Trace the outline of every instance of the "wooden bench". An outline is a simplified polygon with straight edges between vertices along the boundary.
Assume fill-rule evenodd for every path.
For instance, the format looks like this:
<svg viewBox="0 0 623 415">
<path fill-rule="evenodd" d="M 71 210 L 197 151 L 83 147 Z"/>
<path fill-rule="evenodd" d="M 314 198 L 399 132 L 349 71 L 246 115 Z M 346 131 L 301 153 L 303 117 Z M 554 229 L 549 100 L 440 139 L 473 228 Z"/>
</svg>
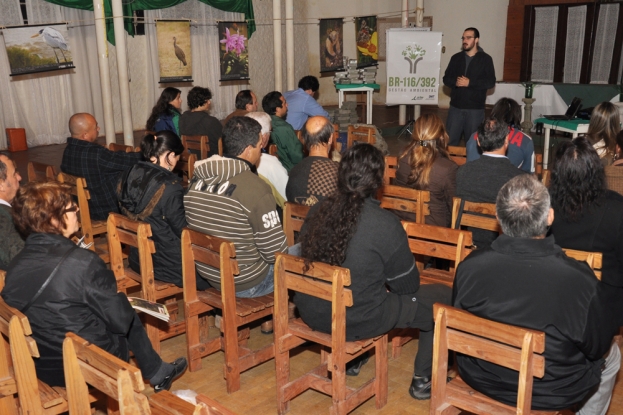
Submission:
<svg viewBox="0 0 623 415">
<path fill-rule="evenodd" d="M 352 291 L 346 287 L 351 285 L 350 270 L 317 262 L 312 263 L 310 270 L 305 270 L 305 259 L 279 253 L 275 265 L 275 312 L 274 316 L 275 342 L 275 355 L 277 386 L 278 413 L 282 415 L 288 412 L 290 401 L 308 389 L 313 389 L 332 396 L 333 402 L 331 413 L 335 415 L 345 415 L 373 396 L 376 398 L 376 409 L 380 409 L 387 403 L 388 385 L 387 334 L 374 338 L 351 342 L 346 342 L 346 308 L 353 305 Z M 290 319 L 288 309 L 288 290 L 302 293 L 323 299 L 332 303 L 332 334 L 326 334 L 313 330 L 300 319 Z M 290 350 L 307 341 L 322 345 L 320 365 L 294 380 L 290 380 Z M 374 377 L 356 389 L 346 385 L 346 364 L 362 354 L 374 349 L 376 372 Z M 327 372 L 331 372 L 330 379 Z"/>
<path fill-rule="evenodd" d="M 465 311 L 438 303 L 434 305 L 435 327 L 433 354 L 432 389 L 430 408 L 430 414 L 452 413 L 457 414 L 462 410 L 477 414 L 503 415 L 520 414 L 554 414 L 559 412 L 531 411 L 533 377 L 543 378 L 545 370 L 545 360 L 542 354 L 545 349 L 545 333 L 500 323 L 477 317 Z M 517 406 L 513 407 L 506 405 L 486 396 L 470 387 L 458 376 L 449 382 L 447 380 L 449 349 L 454 351 L 505 367 L 518 372 Z"/>
<path fill-rule="evenodd" d="M 356 128 L 352 125 L 348 125 L 347 145 L 347 149 L 351 148 L 355 142 L 361 142 L 370 144 L 374 145 L 376 141 L 376 137 L 374 128 L 372 127 L 361 126 Z"/>
<path fill-rule="evenodd" d="M 256 350 L 251 350 L 246 344 L 250 334 L 248 324 L 272 316 L 273 310 L 273 294 L 254 298 L 236 298 L 234 275 L 239 273 L 234 244 L 223 239 L 185 228 L 182 233 L 182 252 L 187 349 L 190 371 L 201 370 L 201 358 L 218 351 L 223 350 L 225 354 L 224 375 L 226 379 L 228 393 L 232 393 L 240 389 L 240 373 L 273 358 L 275 353 L 273 343 Z M 196 263 L 200 263 L 220 270 L 221 290 L 211 289 L 200 291 L 196 290 Z M 204 327 L 202 337 L 199 316 L 215 309 L 222 310 L 221 336 L 206 340 L 207 334 Z"/>
</svg>

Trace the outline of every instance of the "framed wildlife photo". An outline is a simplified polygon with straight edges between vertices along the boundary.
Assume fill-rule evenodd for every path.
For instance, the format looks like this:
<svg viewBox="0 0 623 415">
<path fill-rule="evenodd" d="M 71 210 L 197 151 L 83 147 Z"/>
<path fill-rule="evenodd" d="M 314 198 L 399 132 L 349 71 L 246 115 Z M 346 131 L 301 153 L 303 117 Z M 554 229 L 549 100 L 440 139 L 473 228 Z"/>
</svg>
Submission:
<svg viewBox="0 0 623 415">
<path fill-rule="evenodd" d="M 320 19 L 320 31 L 319 35 L 320 39 L 320 72 L 328 72 L 340 70 L 344 67 L 343 56 L 343 18 L 338 18 L 336 19 Z"/>
<path fill-rule="evenodd" d="M 192 60 L 190 36 L 190 20 L 156 20 L 156 26 L 160 80 L 161 83 L 179 82 L 192 82 Z"/>
<path fill-rule="evenodd" d="M 246 22 L 218 22 L 219 39 L 220 69 L 220 81 L 249 79 L 248 31 Z"/>
</svg>

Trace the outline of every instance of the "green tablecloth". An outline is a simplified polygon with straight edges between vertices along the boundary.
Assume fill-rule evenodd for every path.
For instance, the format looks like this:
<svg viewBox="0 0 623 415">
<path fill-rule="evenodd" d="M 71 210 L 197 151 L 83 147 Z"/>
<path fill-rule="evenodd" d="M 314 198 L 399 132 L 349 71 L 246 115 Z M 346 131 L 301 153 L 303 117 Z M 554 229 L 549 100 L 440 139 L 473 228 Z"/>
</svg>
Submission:
<svg viewBox="0 0 623 415">
<path fill-rule="evenodd" d="M 589 124 L 589 120 L 578 119 L 570 120 L 549 120 L 545 118 L 540 118 L 533 120 L 534 124 L 538 123 L 542 123 L 565 128 L 572 130 L 577 130 L 578 125 Z"/>
<path fill-rule="evenodd" d="M 342 89 L 348 89 L 366 87 L 372 88 L 376 90 L 380 89 L 380 85 L 375 83 L 373 84 L 335 84 L 335 86 L 337 90 Z"/>
<path fill-rule="evenodd" d="M 569 105 L 574 97 L 579 97 L 583 99 L 582 104 L 582 108 L 588 108 L 593 107 L 602 102 L 611 101 L 619 92 L 617 85 L 573 84 L 553 84 L 554 87 L 563 100 Z"/>
</svg>

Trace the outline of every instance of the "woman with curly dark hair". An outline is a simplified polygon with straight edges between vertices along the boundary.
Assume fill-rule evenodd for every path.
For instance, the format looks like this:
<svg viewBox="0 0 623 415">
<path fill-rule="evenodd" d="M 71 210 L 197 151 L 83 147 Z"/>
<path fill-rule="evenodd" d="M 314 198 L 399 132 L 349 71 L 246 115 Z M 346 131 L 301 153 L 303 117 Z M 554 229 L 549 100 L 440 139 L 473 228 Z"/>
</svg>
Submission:
<svg viewBox="0 0 623 415">
<path fill-rule="evenodd" d="M 446 227 L 450 227 L 452 204 L 456 189 L 456 174 L 458 167 L 454 161 L 450 160 L 447 150 L 448 137 L 442 120 L 435 114 L 422 114 L 415 123 L 412 135 L 412 142 L 404 149 L 399 158 L 399 164 L 396 176 L 396 184 L 420 190 L 428 190 L 430 194 L 430 200 L 429 204 L 430 214 L 425 217 L 425 224 Z M 403 219 L 412 221 L 416 219 L 414 214 L 396 213 Z"/>
<path fill-rule="evenodd" d="M 602 281 L 607 284 L 623 288 L 623 196 L 606 189 L 604 168 L 596 151 L 586 137 L 579 137 L 569 142 L 563 142 L 557 150 L 551 177 L 550 191 L 555 214 L 555 218 L 550 231 L 554 236 L 557 244 L 564 248 L 603 253 Z"/>
<path fill-rule="evenodd" d="M 155 106 L 154 106 L 146 124 L 146 130 L 154 132 L 158 131 L 167 130 L 171 131 L 179 135 L 179 121 L 182 104 L 181 92 L 179 89 L 172 87 L 166 87 L 163 91 Z"/>
<path fill-rule="evenodd" d="M 428 399 L 430 395 L 433 333 L 432 305 L 436 302 L 450 303 L 451 291 L 448 287 L 435 284 L 420 286 L 419 275 L 404 229 L 396 216 L 380 207 L 380 203 L 373 198 L 383 183 L 384 161 L 382 153 L 371 144 L 358 144 L 349 149 L 342 158 L 338 171 L 337 193 L 314 205 L 301 232 L 301 243 L 302 257 L 309 261 L 317 261 L 348 268 L 352 279 L 353 306 L 346 309 L 346 340 L 351 341 L 378 336 L 394 328 L 414 327 L 420 329 L 419 347 L 415 362 L 415 372 L 409 393 L 416 399 Z M 323 300 L 297 293 L 294 299 L 303 320 L 313 329 L 327 333 L 331 333 L 331 304 Z M 347 374 L 356 375 L 364 362 L 363 358 L 347 369 Z"/>
</svg>

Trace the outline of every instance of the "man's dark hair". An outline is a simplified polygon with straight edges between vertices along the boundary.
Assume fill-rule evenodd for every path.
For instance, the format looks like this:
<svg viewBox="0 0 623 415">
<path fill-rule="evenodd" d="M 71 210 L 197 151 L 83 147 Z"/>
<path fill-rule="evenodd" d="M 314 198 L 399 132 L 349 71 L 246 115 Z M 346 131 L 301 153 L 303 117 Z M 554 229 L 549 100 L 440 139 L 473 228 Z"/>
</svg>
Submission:
<svg viewBox="0 0 623 415">
<path fill-rule="evenodd" d="M 478 29 L 477 29 L 473 27 L 470 27 L 466 29 L 465 28 L 464 32 L 467 31 L 473 31 L 475 39 L 480 37 Z"/>
<path fill-rule="evenodd" d="M 5 181 L 7 178 L 7 166 L 0 158 L 0 181 Z M 4 152 L 0 152 L 0 156 L 4 156 L 11 161 L 11 160 L 10 156 L 6 153 Z"/>
<path fill-rule="evenodd" d="M 535 238 L 546 234 L 548 225 L 548 218 L 550 206 L 550 196 L 546 187 L 533 175 L 524 174 L 515 177 L 510 180 L 502 187 L 497 196 L 496 205 L 496 213 L 504 234 L 512 237 Z"/>
<path fill-rule="evenodd" d="M 327 119 L 323 127 L 316 131 L 312 133 L 307 130 L 307 124 L 306 122 L 301 131 L 305 145 L 308 151 L 315 145 L 326 144 L 328 143 L 330 138 L 334 132 L 334 127 L 332 123 Z"/>
<path fill-rule="evenodd" d="M 506 123 L 511 126 L 516 127 L 520 127 L 521 115 L 521 108 L 515 100 L 511 98 L 502 98 L 497 101 L 492 110 L 491 116 Z"/>
<path fill-rule="evenodd" d="M 305 91 L 306 90 L 311 90 L 312 92 L 316 92 L 319 88 L 319 82 L 317 78 L 313 76 L 309 75 L 304 77 L 299 80 L 298 87 Z"/>
<path fill-rule="evenodd" d="M 508 130 L 508 126 L 505 122 L 492 117 L 485 119 L 478 129 L 478 142 L 483 152 L 495 151 L 503 147 L 506 138 L 509 132 Z"/>
<path fill-rule="evenodd" d="M 251 92 L 251 90 L 243 90 L 237 93 L 235 100 L 235 107 L 238 109 L 244 110 L 246 109 L 246 105 L 254 103 L 253 102 L 253 98 Z"/>
<path fill-rule="evenodd" d="M 191 89 L 188 93 L 187 97 L 187 101 L 188 105 L 191 110 L 202 106 L 209 100 L 213 97 L 210 89 L 197 86 Z"/>
<path fill-rule="evenodd" d="M 281 99 L 282 95 L 279 91 L 272 91 L 265 95 L 262 100 L 262 107 L 264 111 L 270 115 L 276 115 L 276 108 L 282 108 L 282 103 Z"/>
<path fill-rule="evenodd" d="M 261 125 L 255 120 L 249 117 L 239 116 L 234 116 L 228 121 L 224 127 L 222 135 L 223 135 L 224 154 L 231 156 L 238 156 L 243 153 L 246 148 L 250 145 L 255 147 L 260 139 Z"/>
</svg>

